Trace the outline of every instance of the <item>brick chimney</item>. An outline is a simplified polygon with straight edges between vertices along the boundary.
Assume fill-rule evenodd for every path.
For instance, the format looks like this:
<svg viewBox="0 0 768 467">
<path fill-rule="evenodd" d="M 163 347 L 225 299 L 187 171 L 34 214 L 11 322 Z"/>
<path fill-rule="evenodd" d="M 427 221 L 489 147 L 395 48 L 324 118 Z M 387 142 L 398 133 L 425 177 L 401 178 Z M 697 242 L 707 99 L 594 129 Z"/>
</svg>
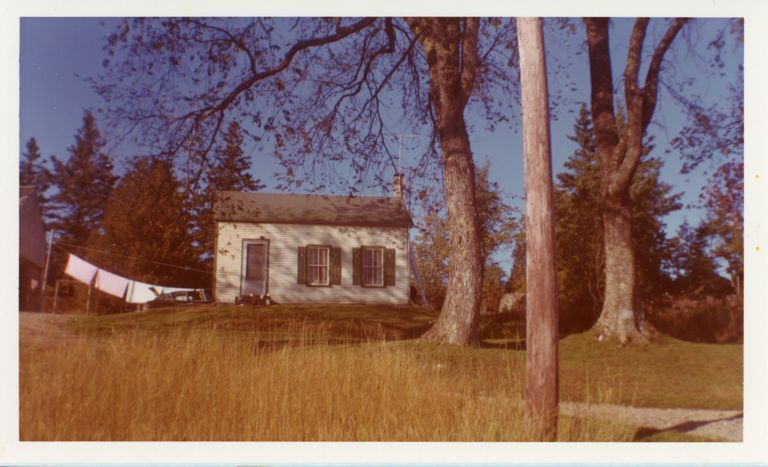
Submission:
<svg viewBox="0 0 768 467">
<path fill-rule="evenodd" d="M 393 188 L 392 186 L 393 191 L 392 196 L 402 201 L 404 198 L 404 187 L 403 174 L 399 173 L 396 173 L 393 178 Z"/>
</svg>

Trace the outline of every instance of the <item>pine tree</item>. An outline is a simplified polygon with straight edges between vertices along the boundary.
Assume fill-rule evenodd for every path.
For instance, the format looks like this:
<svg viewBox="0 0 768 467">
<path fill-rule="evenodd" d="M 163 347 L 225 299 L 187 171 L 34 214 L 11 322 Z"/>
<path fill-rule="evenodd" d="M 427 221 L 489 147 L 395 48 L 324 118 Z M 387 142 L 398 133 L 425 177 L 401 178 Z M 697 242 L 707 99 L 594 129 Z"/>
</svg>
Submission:
<svg viewBox="0 0 768 467">
<path fill-rule="evenodd" d="M 593 322 L 599 312 L 602 302 L 603 276 L 604 272 L 602 228 L 599 221 L 602 215 L 599 187 L 600 183 L 592 124 L 586 107 L 582 106 L 574 126 L 574 135 L 568 137 L 579 146 L 564 165 L 565 171 L 557 175 L 555 196 L 557 260 L 561 329 L 573 327 L 575 322 Z"/>
<path fill-rule="evenodd" d="M 106 208 L 100 229 L 92 233 L 88 246 L 92 251 L 89 255 L 95 264 L 126 277 L 160 285 L 198 287 L 210 286 L 210 275 L 192 270 L 200 268 L 190 236 L 191 215 L 186 208 L 183 192 L 170 162 L 162 159 L 142 157 L 134 159 L 130 168 L 117 185 Z"/>
<path fill-rule="evenodd" d="M 46 217 L 46 212 L 47 200 L 45 194 L 50 185 L 50 173 L 48 169 L 44 164 L 36 139 L 33 137 L 28 140 L 26 147 L 26 152 L 23 153 L 19 166 L 19 182 L 20 186 L 34 186 L 36 190 L 38 203 L 44 218 Z"/>
<path fill-rule="evenodd" d="M 193 227 L 195 242 L 204 263 L 209 264 L 213 255 L 214 224 L 213 211 L 213 205 L 217 191 L 257 191 L 266 186 L 258 179 L 254 179 L 250 172 L 251 168 L 251 160 L 243 152 L 242 147 L 244 139 L 241 126 L 234 120 L 229 125 L 227 131 L 224 135 L 224 144 L 215 150 L 213 160 L 205 178 L 205 188 L 200 196 L 191 196 L 190 201 L 194 204 L 190 208 L 195 214 L 195 219 Z"/>
<path fill-rule="evenodd" d="M 713 256 L 710 252 L 712 238 L 705 220 L 695 227 L 691 226 L 687 220 L 679 227 L 676 237 L 672 239 L 672 268 L 675 276 L 674 285 L 675 295 L 691 297 L 712 296 L 719 297 L 731 292 L 728 281 L 717 273 L 718 266 Z"/>
<path fill-rule="evenodd" d="M 105 143 L 96 125 L 93 115 L 86 110 L 81 128 L 77 131 L 74 144 L 68 148 L 69 158 L 64 162 L 53 155 L 51 159 L 53 167 L 51 175 L 52 184 L 56 191 L 51 198 L 50 203 L 51 226 L 58 231 L 60 240 L 69 244 L 80 246 L 85 245 L 90 235 L 98 229 L 111 193 L 117 178 L 112 172 L 113 167 L 110 157 L 102 151 Z"/>
</svg>

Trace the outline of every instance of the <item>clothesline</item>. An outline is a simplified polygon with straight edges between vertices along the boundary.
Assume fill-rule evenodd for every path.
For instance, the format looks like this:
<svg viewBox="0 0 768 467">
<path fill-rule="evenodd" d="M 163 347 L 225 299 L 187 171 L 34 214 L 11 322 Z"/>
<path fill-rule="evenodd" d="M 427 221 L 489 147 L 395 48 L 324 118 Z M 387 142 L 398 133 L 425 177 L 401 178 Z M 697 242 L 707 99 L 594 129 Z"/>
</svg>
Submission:
<svg viewBox="0 0 768 467">
<path fill-rule="evenodd" d="M 63 248 L 61 246 L 99 253 L 110 256 L 120 257 L 148 263 L 155 264 L 182 270 L 211 274 L 211 271 L 202 270 L 189 267 L 174 265 L 173 264 L 156 261 L 135 257 L 115 253 L 77 245 L 71 244 L 64 242 L 57 242 L 53 245 L 66 253 L 70 252 Z"/>
<path fill-rule="evenodd" d="M 127 303 L 142 304 L 153 300 L 162 294 L 177 292 L 187 292 L 197 290 L 193 288 L 187 288 L 169 287 L 149 284 L 123 277 L 119 275 L 93 265 L 73 254 L 69 253 L 67 264 L 65 268 L 65 274 L 85 284 L 95 286 L 98 290 L 125 300 Z"/>
</svg>

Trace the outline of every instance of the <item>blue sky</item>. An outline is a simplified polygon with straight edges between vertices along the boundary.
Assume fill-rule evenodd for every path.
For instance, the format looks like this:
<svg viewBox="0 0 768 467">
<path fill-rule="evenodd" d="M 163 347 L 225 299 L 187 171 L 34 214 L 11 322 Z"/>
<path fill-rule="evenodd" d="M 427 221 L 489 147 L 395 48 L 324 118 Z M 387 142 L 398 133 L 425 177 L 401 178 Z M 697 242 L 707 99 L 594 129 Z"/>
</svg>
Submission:
<svg viewBox="0 0 768 467">
<path fill-rule="evenodd" d="M 79 18 L 22 18 L 20 24 L 20 145 L 22 151 L 29 137 L 35 137 L 44 157 L 54 154 L 61 158 L 67 157 L 67 147 L 73 143 L 75 133 L 82 123 L 83 110 L 88 109 L 96 111 L 102 104 L 100 97 L 94 93 L 84 79 L 98 74 L 102 69 L 104 39 L 116 23 L 117 19 Z M 583 30 L 580 21 L 576 20 L 577 31 L 566 41 L 549 33 L 545 38 L 549 69 L 549 85 L 552 93 L 575 81 L 575 89 L 565 92 L 565 99 L 552 123 L 553 170 L 558 173 L 576 146 L 566 137 L 572 132 L 573 120 L 580 102 L 589 102 L 589 80 Z M 470 112 L 467 116 L 473 152 L 478 165 L 487 160 L 491 161 L 491 176 L 503 189 L 511 204 L 522 207 L 523 184 L 522 141 L 518 131 L 500 128 L 492 132 L 486 131 L 480 115 Z M 724 24 L 722 20 L 709 19 L 697 21 L 688 27 L 687 37 L 679 37 L 668 56 L 673 65 L 664 72 L 675 79 L 696 78 L 694 89 L 712 103 L 725 100 L 728 79 L 710 74 L 704 62 L 709 53 L 705 46 L 713 32 Z M 674 153 L 665 155 L 664 151 L 684 123 L 686 117 L 667 95 L 662 95 L 650 131 L 655 137 L 656 149 L 653 154 L 664 159 L 663 179 L 684 194 L 683 201 L 687 205 L 696 201 L 705 178 L 701 172 L 684 176 L 679 173 L 681 161 Z M 615 20 L 611 30 L 614 76 L 618 88 L 632 20 Z M 256 151 L 256 144 L 246 142 L 245 152 L 252 156 L 255 175 L 267 183 L 267 190 L 274 188 L 274 182 L 269 175 L 279 169 L 270 156 Z M 701 214 L 699 210 L 688 207 L 667 217 L 668 233 L 672 236 L 684 218 L 695 224 Z M 726 59 L 727 71 L 734 72 L 743 61 L 742 47 L 734 47 Z M 414 143 L 407 140 L 403 146 L 403 163 L 407 165 L 415 158 Z M 665 21 L 653 20 L 649 32 L 649 42 L 663 32 Z M 132 148 L 124 145 L 113 149 L 112 154 L 119 158 L 133 155 Z M 498 257 L 505 267 L 511 266 L 507 257 Z M 554 65 L 566 63 L 566 69 L 558 68 Z"/>
</svg>

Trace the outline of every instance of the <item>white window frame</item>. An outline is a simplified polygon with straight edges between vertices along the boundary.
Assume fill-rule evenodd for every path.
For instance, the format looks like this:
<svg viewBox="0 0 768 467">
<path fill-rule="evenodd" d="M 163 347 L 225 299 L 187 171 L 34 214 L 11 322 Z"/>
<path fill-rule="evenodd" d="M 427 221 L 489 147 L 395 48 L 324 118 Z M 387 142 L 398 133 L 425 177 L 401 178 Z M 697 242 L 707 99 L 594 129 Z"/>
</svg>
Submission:
<svg viewBox="0 0 768 467">
<path fill-rule="evenodd" d="M 307 283 L 312 286 L 330 286 L 330 247 L 326 246 L 307 246 Z"/>
<path fill-rule="evenodd" d="M 384 287 L 385 283 L 384 278 L 384 247 L 363 247 L 362 252 L 362 285 L 366 287 Z"/>
</svg>

